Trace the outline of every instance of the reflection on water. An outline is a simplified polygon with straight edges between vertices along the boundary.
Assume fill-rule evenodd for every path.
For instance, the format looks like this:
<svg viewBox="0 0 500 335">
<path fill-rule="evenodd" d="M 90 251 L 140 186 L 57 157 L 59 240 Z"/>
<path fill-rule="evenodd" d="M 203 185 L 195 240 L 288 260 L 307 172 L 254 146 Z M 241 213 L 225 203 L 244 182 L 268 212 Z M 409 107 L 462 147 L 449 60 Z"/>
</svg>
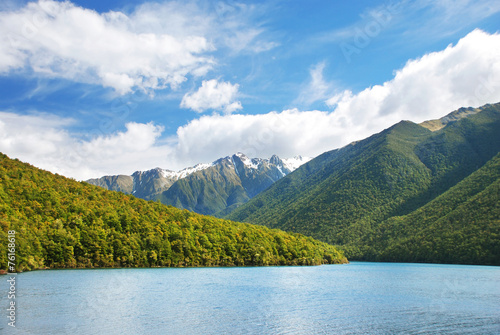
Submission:
<svg viewBox="0 0 500 335">
<path fill-rule="evenodd" d="M 440 265 L 369 263 L 356 263 L 346 265 L 333 265 L 314 267 L 277 267 L 83 270 L 39 271 L 19 274 L 17 278 L 18 292 L 18 317 L 15 331 L 7 325 L 6 316 L 0 325 L 1 333 L 24 334 L 347 334 L 426 334 L 445 333 L 500 334 L 500 267 Z"/>
</svg>

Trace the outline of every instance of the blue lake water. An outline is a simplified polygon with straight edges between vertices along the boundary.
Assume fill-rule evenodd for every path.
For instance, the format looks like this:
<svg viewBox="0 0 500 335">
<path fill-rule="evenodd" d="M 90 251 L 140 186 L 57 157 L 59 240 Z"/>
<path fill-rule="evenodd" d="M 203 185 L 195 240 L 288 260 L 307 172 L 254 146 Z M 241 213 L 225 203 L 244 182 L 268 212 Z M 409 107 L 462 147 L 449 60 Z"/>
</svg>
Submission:
<svg viewBox="0 0 500 335">
<path fill-rule="evenodd" d="M 1 276 L 2 304 L 3 315 L 0 324 L 0 333 L 7 334 L 258 334 L 500 334 L 500 267 L 445 265 L 353 262 L 347 265 L 334 265 L 311 267 L 182 268 L 144 269 L 68 270 L 36 271 L 16 275 L 16 329 L 8 326 L 7 276 Z"/>
</svg>

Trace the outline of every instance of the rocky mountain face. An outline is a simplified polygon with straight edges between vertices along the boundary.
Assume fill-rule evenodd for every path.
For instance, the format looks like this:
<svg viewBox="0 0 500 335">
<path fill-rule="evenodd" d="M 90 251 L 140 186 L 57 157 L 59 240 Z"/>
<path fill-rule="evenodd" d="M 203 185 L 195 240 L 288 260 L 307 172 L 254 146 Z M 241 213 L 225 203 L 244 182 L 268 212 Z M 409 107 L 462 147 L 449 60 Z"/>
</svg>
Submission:
<svg viewBox="0 0 500 335">
<path fill-rule="evenodd" d="M 194 211 L 198 213 L 218 216 L 226 215 L 264 190 L 280 179 L 287 175 L 309 159 L 298 156 L 291 159 L 282 159 L 274 154 L 270 159 L 250 158 L 241 153 L 221 158 L 209 164 L 201 164 L 176 172 L 159 168 L 146 171 L 137 171 L 130 176 L 125 175 L 109 176 L 87 180 L 88 183 L 108 189 L 134 195 L 140 198 L 148 200 L 159 200 L 165 204 Z"/>
<path fill-rule="evenodd" d="M 165 190 L 169 188 L 179 177 L 169 175 L 170 171 L 157 168 L 146 171 L 136 171 L 132 176 L 124 175 L 105 176 L 100 178 L 87 180 L 88 183 L 105 188 L 106 189 L 125 193 L 126 194 L 133 194 L 138 197 L 147 200 L 154 200 Z"/>
</svg>

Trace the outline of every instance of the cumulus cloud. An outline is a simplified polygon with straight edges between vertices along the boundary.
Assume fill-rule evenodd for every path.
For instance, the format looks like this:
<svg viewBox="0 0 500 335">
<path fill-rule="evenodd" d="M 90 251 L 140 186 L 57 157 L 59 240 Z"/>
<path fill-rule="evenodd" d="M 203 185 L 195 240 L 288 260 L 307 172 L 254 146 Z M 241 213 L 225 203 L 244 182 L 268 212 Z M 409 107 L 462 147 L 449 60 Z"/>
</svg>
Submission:
<svg viewBox="0 0 500 335">
<path fill-rule="evenodd" d="M 214 110 L 221 110 L 225 113 L 229 114 L 237 110 L 242 109 L 241 103 L 235 100 L 238 94 L 239 85 L 234 83 L 234 85 L 229 82 L 219 82 L 214 79 L 207 81 L 203 81 L 201 87 L 195 92 L 186 94 L 183 98 L 180 105 L 183 108 L 188 108 L 200 113 L 201 113 L 209 109 Z"/>
<path fill-rule="evenodd" d="M 77 6 L 69 2 L 59 2 L 47 0 L 41 0 L 37 3 L 31 2 L 19 10 L 0 13 L 0 42 L 3 46 L 0 52 L 0 73 L 6 73 L 13 70 L 30 69 L 36 74 L 54 78 L 65 78 L 73 81 L 96 84 L 111 87 L 121 94 L 130 93 L 134 88 L 149 89 L 161 89 L 169 86 L 174 88 L 184 81 L 189 73 L 205 74 L 214 60 L 205 54 L 214 48 L 205 37 L 196 35 L 177 37 L 167 32 L 137 31 L 134 19 L 121 12 L 111 12 L 100 14 L 94 11 Z"/>
<path fill-rule="evenodd" d="M 0 76 L 16 70 L 50 78 L 61 78 L 77 82 L 95 84 L 112 88 L 119 94 L 126 94 L 138 89 L 151 90 L 170 88 L 175 89 L 190 76 L 204 76 L 211 70 L 216 62 L 213 52 L 219 47 L 232 49 L 236 52 L 246 49 L 258 52 L 272 47 L 273 43 L 260 39 L 264 29 L 251 27 L 249 18 L 255 10 L 248 6 L 236 6 L 226 13 L 219 13 L 213 9 L 208 11 L 195 2 L 146 3 L 137 7 L 129 14 L 113 11 L 102 13 L 80 7 L 67 1 L 39 0 L 17 9 L 6 9 L 0 13 Z M 241 43 L 235 44 L 236 38 Z"/>
<path fill-rule="evenodd" d="M 34 151 L 41 157 L 53 155 L 60 156 L 64 154 L 58 150 L 64 147 L 67 142 L 71 138 L 69 133 L 63 129 L 74 124 L 74 120 L 67 118 L 59 118 L 50 114 L 41 113 L 30 115 L 19 115 L 14 113 L 0 112 L 0 151 L 9 154 L 14 154 L 20 158 L 30 158 Z"/>
<path fill-rule="evenodd" d="M 396 72 L 393 79 L 380 85 L 376 85 L 356 94 L 349 91 L 345 91 L 332 97 L 325 102 L 335 108 L 334 113 L 346 117 L 354 127 L 365 123 L 366 133 L 377 131 L 383 127 L 403 119 L 407 119 L 417 122 L 439 117 L 446 113 L 463 106 L 478 106 L 487 103 L 500 101 L 500 34 L 491 35 L 480 30 L 474 30 L 458 42 L 455 46 L 449 45 L 445 50 L 427 54 L 420 58 L 408 61 L 404 67 Z"/>
<path fill-rule="evenodd" d="M 313 156 L 364 138 L 382 130 L 402 120 L 421 122 L 425 120 L 439 118 L 458 108 L 471 106 L 475 107 L 500 101 L 500 34 L 491 35 L 480 30 L 475 30 L 463 38 L 455 45 L 448 46 L 445 50 L 427 54 L 420 58 L 408 61 L 404 67 L 396 72 L 393 79 L 382 84 L 370 87 L 358 93 L 354 93 L 348 90 L 331 96 L 326 102 L 332 107 L 332 111 L 312 111 L 302 112 L 296 109 L 259 115 L 250 115 L 206 116 L 193 121 L 177 130 L 178 144 L 177 153 L 180 159 L 188 159 L 192 157 L 203 157 L 207 161 L 218 156 L 237 151 L 247 152 L 251 155 L 268 156 L 275 153 L 285 157 L 297 154 Z M 325 81 L 321 76 L 322 68 L 321 64 L 311 70 L 311 75 L 320 84 Z M 326 97 L 324 85 L 317 85 L 319 89 L 318 95 Z"/>
<path fill-rule="evenodd" d="M 332 145 L 339 142 L 344 131 L 340 122 L 328 112 L 316 111 L 302 112 L 296 109 L 255 115 L 214 115 L 201 117 L 178 129 L 177 134 L 176 159 L 191 164 L 198 160 L 207 162 L 239 151 L 253 157 L 269 157 L 275 153 L 283 157 L 292 157 L 298 154 L 302 154 L 315 156 L 327 150 L 333 149 Z"/>
<path fill-rule="evenodd" d="M 41 168 L 81 180 L 103 175 L 123 173 L 130 174 L 137 170 L 144 170 L 152 168 L 158 165 L 167 166 L 167 157 L 172 154 L 171 147 L 159 140 L 164 128 L 152 123 L 145 124 L 130 122 L 125 125 L 126 130 L 116 132 L 111 135 L 101 135 L 87 141 L 79 140 L 65 129 L 74 124 L 75 120 L 57 117 L 49 114 L 42 114 L 20 115 L 8 112 L 0 112 L 0 151 L 11 157 L 20 159 Z"/>
</svg>

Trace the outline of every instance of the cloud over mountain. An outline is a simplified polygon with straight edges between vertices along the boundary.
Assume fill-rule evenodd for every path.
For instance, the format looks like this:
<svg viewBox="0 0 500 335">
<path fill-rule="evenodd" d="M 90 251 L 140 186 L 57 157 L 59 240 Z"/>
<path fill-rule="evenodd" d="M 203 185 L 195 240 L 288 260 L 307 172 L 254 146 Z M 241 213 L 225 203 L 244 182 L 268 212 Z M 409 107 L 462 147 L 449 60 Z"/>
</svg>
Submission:
<svg viewBox="0 0 500 335">
<path fill-rule="evenodd" d="M 500 51 L 500 35 L 487 33 L 476 29 L 460 40 L 455 46 L 450 45 L 443 51 L 429 53 L 417 59 L 409 60 L 403 68 L 396 71 L 393 79 L 382 84 L 367 88 L 356 94 L 348 90 L 342 92 L 331 97 L 325 102 L 334 108 L 335 114 L 340 114 L 357 125 L 366 120 L 365 126 L 372 132 L 378 130 L 374 127 L 387 125 L 387 119 L 392 119 L 389 123 L 404 119 L 409 119 L 418 122 L 441 115 L 447 110 L 452 110 L 462 106 L 472 106 L 477 107 L 485 103 L 496 102 L 500 101 Z"/>
<path fill-rule="evenodd" d="M 394 78 L 381 84 L 369 87 L 357 93 L 347 90 L 340 92 L 332 92 L 326 103 L 330 110 L 322 111 L 302 111 L 295 109 L 251 115 L 238 114 L 216 115 L 206 115 L 190 121 L 177 129 L 176 135 L 164 137 L 162 124 L 129 122 L 125 128 L 110 135 L 101 135 L 88 140 L 78 138 L 68 130 L 72 120 L 43 114 L 18 115 L 6 111 L 1 116 L 0 151 L 28 161 L 38 166 L 70 176 L 83 179 L 107 174 L 128 173 L 157 166 L 177 170 L 197 163 L 206 162 L 240 151 L 252 157 L 268 157 L 274 153 L 284 158 L 296 155 L 313 156 L 363 138 L 380 131 L 403 119 L 419 122 L 440 117 L 450 111 L 465 106 L 479 106 L 500 101 L 500 35 L 474 30 L 454 45 L 450 45 L 444 50 L 430 53 L 409 61 L 400 69 L 395 72 Z M 186 107 L 201 111 L 209 108 L 224 109 L 228 112 L 238 109 L 236 98 L 238 85 L 212 80 L 204 82 L 198 91 L 187 96 L 193 100 L 184 103 Z M 336 80 L 322 77 L 323 82 Z M 39 127 L 30 126 L 39 122 Z M 323 88 L 320 95 L 325 95 Z"/>
<path fill-rule="evenodd" d="M 330 149 L 342 146 L 380 131 L 401 120 L 407 119 L 417 122 L 440 117 L 449 111 L 465 106 L 479 107 L 485 103 L 500 102 L 500 34 L 487 34 L 480 30 L 474 30 L 454 45 L 450 45 L 444 50 L 427 54 L 417 59 L 409 60 L 404 67 L 396 71 L 393 79 L 382 84 L 370 87 L 356 94 L 348 90 L 331 96 L 325 103 L 333 109 L 329 111 L 300 111 L 295 109 L 256 115 L 216 115 L 199 118 L 178 129 L 177 134 L 179 146 L 177 152 L 184 157 L 191 155 L 203 156 L 212 151 L 219 151 L 215 156 L 228 152 L 242 151 L 252 155 L 269 155 L 275 153 L 283 157 L 299 153 L 303 155 L 314 156 Z M 317 75 L 323 68 L 321 63 L 311 72 Z M 324 85 L 319 85 L 319 95 L 324 96 Z M 324 82 L 322 75 L 320 82 Z"/>
</svg>

